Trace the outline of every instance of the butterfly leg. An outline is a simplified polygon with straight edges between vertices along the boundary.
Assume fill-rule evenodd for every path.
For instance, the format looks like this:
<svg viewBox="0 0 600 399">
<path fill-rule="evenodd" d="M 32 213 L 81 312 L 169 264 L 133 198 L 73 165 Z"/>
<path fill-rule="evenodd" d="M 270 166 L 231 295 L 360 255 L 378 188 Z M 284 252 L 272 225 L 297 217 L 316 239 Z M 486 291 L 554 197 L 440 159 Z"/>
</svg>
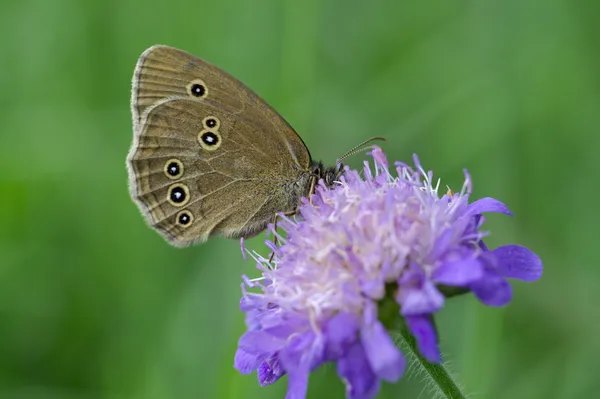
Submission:
<svg viewBox="0 0 600 399">
<path fill-rule="evenodd" d="M 280 216 L 280 213 L 276 213 L 274 218 L 273 227 L 274 232 L 276 232 L 277 228 L 277 222 Z M 285 216 L 292 216 L 294 215 L 299 211 L 296 209 L 292 211 L 283 212 L 284 217 Z M 274 235 L 274 243 L 276 247 L 278 243 L 278 239 L 277 235 Z M 269 257 L 269 262 L 271 262 L 276 252 L 272 252 L 270 258 Z"/>
<path fill-rule="evenodd" d="M 315 187 L 316 189 L 317 176 L 313 176 L 313 177 L 311 180 L 309 192 L 309 202 L 311 206 L 314 206 L 313 201 L 313 193 L 314 195 L 316 191 Z"/>
<path fill-rule="evenodd" d="M 316 190 L 316 184 L 318 180 L 318 176 L 314 175 L 311 179 L 310 183 L 309 194 L 308 193 L 309 198 L 309 202 L 313 207 L 312 196 Z M 277 222 L 280 216 L 280 213 L 276 213 L 274 219 L 273 226 L 274 226 L 273 230 L 276 231 L 277 229 Z M 291 211 L 283 212 L 283 215 L 288 216 L 292 216 L 298 213 L 298 209 Z M 269 262 L 271 262 L 275 254 L 274 251 L 269 258 Z M 277 245 L 278 241 L 277 235 L 275 235 L 274 244 Z"/>
</svg>

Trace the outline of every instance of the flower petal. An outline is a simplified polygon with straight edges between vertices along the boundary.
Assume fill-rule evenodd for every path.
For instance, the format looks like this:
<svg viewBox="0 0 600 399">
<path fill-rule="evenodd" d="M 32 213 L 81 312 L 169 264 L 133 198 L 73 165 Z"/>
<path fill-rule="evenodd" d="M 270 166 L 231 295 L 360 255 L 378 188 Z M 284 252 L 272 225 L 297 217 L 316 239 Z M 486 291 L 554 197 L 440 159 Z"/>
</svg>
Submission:
<svg viewBox="0 0 600 399">
<path fill-rule="evenodd" d="M 371 153 L 376 164 L 376 165 L 381 167 L 385 169 L 387 169 L 389 164 L 388 163 L 387 159 L 384 153 L 380 147 L 374 147 Z"/>
<path fill-rule="evenodd" d="M 271 385 L 279 379 L 284 375 L 285 375 L 285 371 L 282 367 L 276 354 L 269 359 L 260 365 L 257 372 L 260 385 L 262 386 Z"/>
<path fill-rule="evenodd" d="M 263 331 L 251 330 L 243 334 L 238 343 L 239 348 L 250 354 L 274 353 L 282 348 L 285 344 L 285 340 L 274 336 Z"/>
<path fill-rule="evenodd" d="M 405 359 L 399 350 L 394 344 L 391 338 L 383 326 L 379 321 L 375 321 L 373 324 L 364 326 L 361 330 L 361 341 L 370 365 L 375 374 L 384 380 L 392 382 L 397 380 L 403 374 L 405 367 Z"/>
<path fill-rule="evenodd" d="M 438 363 L 441 361 L 441 357 L 438 345 L 436 332 L 432 322 L 429 316 L 410 316 L 405 318 L 405 319 L 410 330 L 415 337 L 419 350 L 425 359 L 431 362 Z"/>
<path fill-rule="evenodd" d="M 240 247 L 242 254 L 244 262 L 245 261 L 247 260 L 245 244 L 245 241 L 243 235 L 240 239 Z"/>
<path fill-rule="evenodd" d="M 481 278 L 483 274 L 483 267 L 479 261 L 472 259 L 465 259 L 443 262 L 438 269 L 434 272 L 433 276 L 434 282 L 454 286 L 464 286 Z"/>
<path fill-rule="evenodd" d="M 421 287 L 400 287 L 399 293 L 397 297 L 397 300 L 401 306 L 401 312 L 403 316 L 414 315 L 418 315 L 428 313 L 432 313 L 440 309 L 443 305 L 444 301 L 444 297 L 429 279 L 423 281 Z"/>
<path fill-rule="evenodd" d="M 279 352 L 279 358 L 282 366 L 287 372 L 289 376 L 288 381 L 288 389 L 286 399 L 294 399 L 305 398 L 308 387 L 308 378 L 311 369 L 316 368 L 323 360 L 323 342 L 322 337 L 318 336 L 311 330 L 290 338 L 285 348 Z"/>
<path fill-rule="evenodd" d="M 240 300 L 239 306 L 240 308 L 243 312 L 247 312 L 251 310 L 254 310 L 262 305 L 263 300 L 259 298 L 250 296 L 243 296 Z M 247 285 L 250 280 L 250 279 L 245 276 L 243 276 L 244 280 Z"/>
<path fill-rule="evenodd" d="M 471 289 L 480 301 L 489 306 L 503 306 L 510 302 L 512 295 L 512 289 L 509 283 L 504 278 L 492 273 L 486 273 L 483 278 L 469 285 Z"/>
<path fill-rule="evenodd" d="M 437 237 L 431 254 L 429 255 L 432 260 L 435 260 L 443 256 L 453 243 L 455 239 L 455 235 L 458 228 L 454 226 L 451 228 L 447 228 Z M 461 223 L 466 225 L 468 223 L 461 221 Z M 464 229 L 461 226 L 461 233 Z"/>
<path fill-rule="evenodd" d="M 506 214 L 512 216 L 514 215 L 510 211 L 506 205 L 496 199 L 487 197 L 478 200 L 468 205 L 466 211 L 469 214 L 473 215 L 480 214 L 486 212 L 490 212 Z"/>
<path fill-rule="evenodd" d="M 305 399 L 307 392 L 308 388 L 309 370 L 308 366 L 304 365 L 301 367 L 297 367 L 294 371 L 289 373 L 288 378 L 288 389 L 286 394 L 285 399 Z"/>
<path fill-rule="evenodd" d="M 295 368 L 300 367 L 305 364 L 307 364 L 309 369 L 313 367 L 322 360 L 323 350 L 323 337 L 317 337 L 315 333 L 311 330 L 290 337 L 285 347 L 279 352 L 279 357 L 284 369 L 291 373 Z"/>
<path fill-rule="evenodd" d="M 363 347 L 359 342 L 355 342 L 347 351 L 343 357 L 338 360 L 337 365 L 337 370 L 339 375 L 346 385 L 346 397 L 352 399 L 368 399 L 373 397 L 377 394 L 380 385 L 379 380 L 371 368 Z"/>
<path fill-rule="evenodd" d="M 342 356 L 346 352 L 353 342 L 357 341 L 358 323 L 358 319 L 355 314 L 348 312 L 338 314 L 328 321 L 324 329 L 324 334 L 327 340 L 326 345 L 326 353 L 325 358 L 328 360 L 336 360 Z"/>
<path fill-rule="evenodd" d="M 259 355 L 255 354 L 251 354 L 247 352 L 242 349 L 238 348 L 235 355 L 234 360 L 234 368 L 238 370 L 243 374 L 249 374 L 257 369 L 261 364 L 264 360 L 264 356 Z"/>
<path fill-rule="evenodd" d="M 498 272 L 502 275 L 506 277 L 518 279 L 529 282 L 535 281 L 541 277 L 543 269 L 541 259 L 534 253 L 525 247 L 517 245 L 508 245 L 494 249 L 492 252 L 497 259 Z"/>
</svg>

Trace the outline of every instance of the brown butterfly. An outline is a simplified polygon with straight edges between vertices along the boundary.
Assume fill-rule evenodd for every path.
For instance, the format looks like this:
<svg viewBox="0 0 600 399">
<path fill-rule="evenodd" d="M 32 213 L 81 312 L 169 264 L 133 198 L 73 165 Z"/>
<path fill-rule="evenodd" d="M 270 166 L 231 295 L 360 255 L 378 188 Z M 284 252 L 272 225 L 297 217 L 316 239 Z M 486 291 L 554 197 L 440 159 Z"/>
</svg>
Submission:
<svg viewBox="0 0 600 399">
<path fill-rule="evenodd" d="M 206 240 L 210 236 L 219 234 L 231 238 L 250 237 L 265 229 L 278 213 L 294 213 L 302 198 L 311 195 L 319 178 L 331 187 L 344 171 L 340 164 L 325 169 L 321 162 L 314 162 L 303 140 L 281 116 L 246 86 L 222 70 L 181 50 L 166 46 L 154 46 L 143 52 L 134 71 L 131 104 L 134 138 L 127 160 L 131 196 L 150 225 L 174 245 L 183 246 Z"/>
</svg>

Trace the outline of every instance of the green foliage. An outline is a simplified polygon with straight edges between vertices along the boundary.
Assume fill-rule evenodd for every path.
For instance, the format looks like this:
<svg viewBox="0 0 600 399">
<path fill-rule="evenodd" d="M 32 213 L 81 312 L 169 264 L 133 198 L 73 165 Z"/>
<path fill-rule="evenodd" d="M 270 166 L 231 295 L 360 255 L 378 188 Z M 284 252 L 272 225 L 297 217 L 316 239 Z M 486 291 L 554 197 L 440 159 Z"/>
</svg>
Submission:
<svg viewBox="0 0 600 399">
<path fill-rule="evenodd" d="M 418 2 L 373 0 L 139 1 L 11 0 L 0 3 L 0 34 L 3 43 L 0 82 L 0 167 L 0 347 L 0 398 L 55 399 L 282 398 L 286 382 L 260 389 L 254 376 L 240 376 L 232 367 L 237 339 L 244 330 L 242 313 L 238 310 L 240 274 L 255 274 L 253 262 L 243 262 L 236 242 L 217 238 L 202 246 L 180 250 L 172 248 L 146 226 L 128 196 L 124 163 L 132 135 L 128 101 L 131 75 L 138 55 L 148 46 L 159 43 L 179 47 L 215 63 L 249 85 L 279 111 L 302 135 L 315 157 L 330 163 L 353 145 L 375 134 L 388 137 L 384 147 L 390 159 L 409 161 L 413 152 L 453 189 L 459 189 L 464 166 L 472 173 L 476 197 L 492 196 L 506 202 L 517 217 L 490 216 L 490 246 L 516 242 L 533 248 L 545 262 L 545 275 L 537 284 L 514 283 L 514 301 L 505 309 L 485 308 L 470 297 L 453 298 L 439 320 L 443 350 L 461 384 L 474 399 L 592 398 L 599 389 L 600 322 L 595 305 L 600 271 L 593 251 L 600 214 L 593 203 L 599 195 L 600 169 L 597 164 L 600 137 L 599 24 L 600 2 L 556 0 L 459 1 L 429 0 Z M 343 386 L 330 365 L 312 377 L 309 398 L 343 398 Z M 380 398 L 418 398 L 422 388 L 419 379 L 384 386 Z M 262 235 L 248 244 L 260 249 Z M 362 163 L 360 154 L 349 162 L 356 167 Z"/>
</svg>

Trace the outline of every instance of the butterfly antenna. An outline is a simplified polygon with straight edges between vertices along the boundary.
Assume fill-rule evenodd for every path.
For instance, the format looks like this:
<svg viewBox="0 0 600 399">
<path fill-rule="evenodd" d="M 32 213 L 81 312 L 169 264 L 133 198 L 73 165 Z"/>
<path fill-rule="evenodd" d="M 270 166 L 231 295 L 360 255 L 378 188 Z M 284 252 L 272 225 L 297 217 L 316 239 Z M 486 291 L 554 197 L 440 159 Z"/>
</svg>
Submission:
<svg viewBox="0 0 600 399">
<path fill-rule="evenodd" d="M 364 151 L 365 151 L 371 148 L 372 147 L 364 147 L 368 144 L 374 141 L 381 140 L 381 141 L 385 141 L 387 140 L 383 137 L 372 137 L 368 139 L 359 144 L 347 152 L 343 155 L 337 160 L 337 164 L 339 164 L 345 159 L 359 152 Z"/>
</svg>

